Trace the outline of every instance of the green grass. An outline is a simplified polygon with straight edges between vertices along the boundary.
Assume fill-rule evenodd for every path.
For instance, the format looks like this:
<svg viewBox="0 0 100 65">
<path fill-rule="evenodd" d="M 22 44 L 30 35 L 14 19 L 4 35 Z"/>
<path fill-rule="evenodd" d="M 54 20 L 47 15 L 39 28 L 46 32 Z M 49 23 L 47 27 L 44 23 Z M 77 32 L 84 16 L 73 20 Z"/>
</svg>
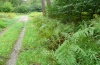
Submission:
<svg viewBox="0 0 100 65">
<path fill-rule="evenodd" d="M 1 18 L 0 21 L 3 22 L 3 26 L 2 23 L 0 23 L 0 27 L 2 24 L 2 28 L 1 26 L 0 28 L 0 32 L 4 30 L 6 28 L 10 26 L 16 22 L 20 17 L 21 16 L 17 16 L 12 19 L 5 18 Z"/>
<path fill-rule="evenodd" d="M 11 27 L 9 29 L 4 35 L 0 37 L 0 65 L 5 65 L 5 62 L 9 59 L 9 55 L 10 55 L 17 40 L 22 29 L 24 25 L 24 23 L 22 22 L 18 22 Z"/>
<path fill-rule="evenodd" d="M 0 12 L 0 18 L 10 18 L 11 19 L 15 17 L 17 15 L 14 13 L 10 13 Z"/>
</svg>

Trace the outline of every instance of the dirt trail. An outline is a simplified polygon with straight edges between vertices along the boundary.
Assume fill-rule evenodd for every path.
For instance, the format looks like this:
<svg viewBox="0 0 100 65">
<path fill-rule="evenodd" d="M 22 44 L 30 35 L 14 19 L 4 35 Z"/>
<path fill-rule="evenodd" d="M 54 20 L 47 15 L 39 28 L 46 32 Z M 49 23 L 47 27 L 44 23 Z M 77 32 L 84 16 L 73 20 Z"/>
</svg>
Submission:
<svg viewBox="0 0 100 65">
<path fill-rule="evenodd" d="M 16 65 L 17 57 L 18 59 L 18 54 L 21 48 L 22 42 L 24 35 L 25 31 L 26 23 L 28 19 L 28 17 L 26 16 L 22 16 L 19 20 L 18 22 L 24 22 L 24 28 L 23 28 L 21 33 L 20 34 L 19 38 L 15 45 L 15 46 L 10 56 L 10 58 L 7 63 L 6 65 Z"/>
</svg>

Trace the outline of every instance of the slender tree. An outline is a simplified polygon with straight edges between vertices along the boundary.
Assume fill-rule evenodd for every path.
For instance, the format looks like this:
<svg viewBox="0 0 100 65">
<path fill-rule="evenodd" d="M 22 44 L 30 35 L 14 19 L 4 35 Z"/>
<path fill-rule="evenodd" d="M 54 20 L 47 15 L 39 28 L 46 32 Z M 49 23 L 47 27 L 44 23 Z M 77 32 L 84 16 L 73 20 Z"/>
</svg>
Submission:
<svg viewBox="0 0 100 65">
<path fill-rule="evenodd" d="M 42 0 L 42 10 L 44 17 L 46 15 L 45 6 L 45 2 L 46 1 Z"/>
</svg>

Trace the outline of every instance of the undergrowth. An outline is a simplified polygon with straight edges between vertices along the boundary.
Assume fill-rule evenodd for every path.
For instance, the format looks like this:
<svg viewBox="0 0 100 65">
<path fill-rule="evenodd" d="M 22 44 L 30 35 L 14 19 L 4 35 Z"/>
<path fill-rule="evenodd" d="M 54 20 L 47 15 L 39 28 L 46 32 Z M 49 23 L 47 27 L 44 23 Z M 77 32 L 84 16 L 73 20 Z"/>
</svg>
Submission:
<svg viewBox="0 0 100 65">
<path fill-rule="evenodd" d="M 11 19 L 15 17 L 17 15 L 14 13 L 8 13 L 0 12 L 0 18 L 11 18 Z"/>
<path fill-rule="evenodd" d="M 21 50 L 19 56 L 17 63 L 17 65 L 39 65 L 43 64 L 44 65 L 49 65 L 47 64 L 52 65 L 56 65 L 56 59 L 54 57 L 54 52 L 50 51 L 47 50 L 39 40 L 37 42 L 36 37 L 38 36 L 37 29 L 38 28 L 35 28 L 32 21 L 30 22 L 28 22 L 27 25 L 26 30 L 25 37 L 23 41 L 23 45 Z"/>
<path fill-rule="evenodd" d="M 23 45 L 21 50 L 19 56 L 17 63 L 17 65 L 99 65 L 100 63 L 100 18 L 97 18 L 90 21 L 84 21 L 80 23 L 81 24 L 76 27 L 74 25 L 76 24 L 72 23 L 64 24 L 59 21 L 52 19 L 47 18 L 49 17 L 44 17 L 40 14 L 36 15 L 38 13 L 32 13 L 30 22 L 27 23 L 26 31 L 24 40 L 23 41 Z M 77 30 L 74 30 L 75 29 Z"/>
<path fill-rule="evenodd" d="M 60 65 L 57 62 L 57 60 L 55 56 L 54 57 L 54 52 L 58 47 L 58 46 L 62 44 L 62 41 L 63 43 L 65 39 L 68 38 L 68 37 L 69 35 L 69 31 L 70 32 L 73 32 L 74 31 L 72 27 L 72 29 L 68 29 L 72 26 L 68 25 L 70 26 L 66 26 L 62 24 L 56 20 L 49 19 L 45 17 L 44 18 L 41 14 L 37 13 L 40 15 L 33 14 L 32 12 L 33 16 L 29 22 L 27 24 L 26 30 L 25 37 L 23 41 L 23 45 L 21 50 L 19 56 L 17 63 L 17 65 Z M 66 35 L 64 34 L 68 32 L 68 34 L 66 34 L 67 35 L 66 37 L 64 36 Z M 66 30 L 67 32 L 65 32 Z M 67 28 L 64 28 L 65 27 Z M 71 36 L 71 33 L 70 34 Z"/>
<path fill-rule="evenodd" d="M 97 19 L 91 20 L 91 25 L 90 23 L 88 27 L 87 23 L 85 23 L 85 26 L 81 24 L 80 24 L 81 26 L 79 30 L 75 33 L 67 40 L 65 40 L 65 42 L 56 50 L 55 55 L 58 60 L 58 63 L 61 65 L 99 65 L 100 63 L 100 27 L 99 29 L 100 25 L 100 20 L 98 17 Z"/>
<path fill-rule="evenodd" d="M 24 25 L 23 22 L 19 22 L 15 24 L 11 27 L 9 29 L 3 36 L 0 36 L 0 65 L 5 65 L 5 62 L 9 59 L 9 55 L 10 55 L 13 48 L 17 40 L 22 29 Z"/>
<path fill-rule="evenodd" d="M 0 13 L 0 32 L 4 30 L 4 29 L 8 27 L 18 20 L 20 16 L 17 16 L 13 13 Z"/>
</svg>

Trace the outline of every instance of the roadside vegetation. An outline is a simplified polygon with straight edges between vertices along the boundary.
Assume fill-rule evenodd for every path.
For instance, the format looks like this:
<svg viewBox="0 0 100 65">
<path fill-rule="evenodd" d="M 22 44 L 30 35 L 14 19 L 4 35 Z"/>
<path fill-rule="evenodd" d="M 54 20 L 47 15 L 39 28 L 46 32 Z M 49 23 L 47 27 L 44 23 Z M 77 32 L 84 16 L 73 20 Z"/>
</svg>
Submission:
<svg viewBox="0 0 100 65">
<path fill-rule="evenodd" d="M 15 24 L 11 27 L 9 29 L 4 35 L 0 37 L 0 65 L 5 65 L 5 61 L 6 63 L 9 58 L 9 54 L 10 55 L 15 44 L 17 40 L 22 29 L 24 25 L 23 26 L 23 22 L 19 22 Z"/>
<path fill-rule="evenodd" d="M 100 63 L 99 52 L 100 48 L 98 47 L 100 47 L 99 42 L 100 44 L 100 31 L 99 27 L 100 23 L 100 18 L 98 17 L 90 21 L 87 21 L 87 23 L 84 21 L 77 27 L 74 26 L 73 23 L 67 24 L 66 25 L 60 22 L 60 21 L 58 22 L 57 20 L 51 19 L 47 17 L 45 17 L 38 13 L 33 13 L 29 16 L 31 16 L 31 20 L 27 23 L 26 31 L 24 40 L 23 41 L 23 45 L 21 50 L 19 56 L 17 63 L 17 65 L 33 65 L 31 64 L 45 65 L 49 64 L 50 65 L 74 65 L 72 64 L 81 65 L 87 65 L 85 64 L 92 65 L 90 64 L 95 65 L 95 64 L 99 65 Z M 73 29 L 77 28 L 76 31 Z M 88 22 L 88 26 L 87 24 Z"/>
<path fill-rule="evenodd" d="M 39 14 L 39 15 L 33 17 L 35 18 L 31 17 L 33 18 L 28 22 L 27 23 L 25 36 L 23 40 L 23 45 L 21 50 L 19 56 L 17 63 L 17 65 L 32 65 L 30 64 L 35 65 L 37 64 L 38 65 L 44 64 L 43 65 L 51 64 L 49 65 L 56 65 L 56 59 L 54 59 L 54 57 L 53 52 L 48 50 L 48 49 L 45 48 L 45 42 L 44 41 L 46 41 L 47 38 L 46 37 L 50 36 L 50 35 L 45 34 L 44 32 L 42 32 L 43 31 L 41 27 L 41 32 L 40 34 L 40 31 L 39 26 L 40 28 L 43 22 L 46 23 L 47 19 L 44 17 L 40 15 L 42 14 L 37 13 L 34 15 Z M 44 36 L 45 35 L 48 35 L 45 37 Z M 49 34 L 50 30 L 49 32 L 47 31 L 45 31 L 48 32 Z M 43 34 L 44 34 L 44 35 L 41 35 Z M 45 40 L 43 41 L 41 40 Z M 38 16 L 40 17 L 37 17 Z M 42 17 L 44 18 L 41 18 Z"/>
<path fill-rule="evenodd" d="M 4 30 L 6 28 L 10 26 L 16 22 L 20 16 L 16 16 L 16 14 L 14 13 L 7 13 L 1 12 L 0 15 L 0 32 Z"/>
</svg>

